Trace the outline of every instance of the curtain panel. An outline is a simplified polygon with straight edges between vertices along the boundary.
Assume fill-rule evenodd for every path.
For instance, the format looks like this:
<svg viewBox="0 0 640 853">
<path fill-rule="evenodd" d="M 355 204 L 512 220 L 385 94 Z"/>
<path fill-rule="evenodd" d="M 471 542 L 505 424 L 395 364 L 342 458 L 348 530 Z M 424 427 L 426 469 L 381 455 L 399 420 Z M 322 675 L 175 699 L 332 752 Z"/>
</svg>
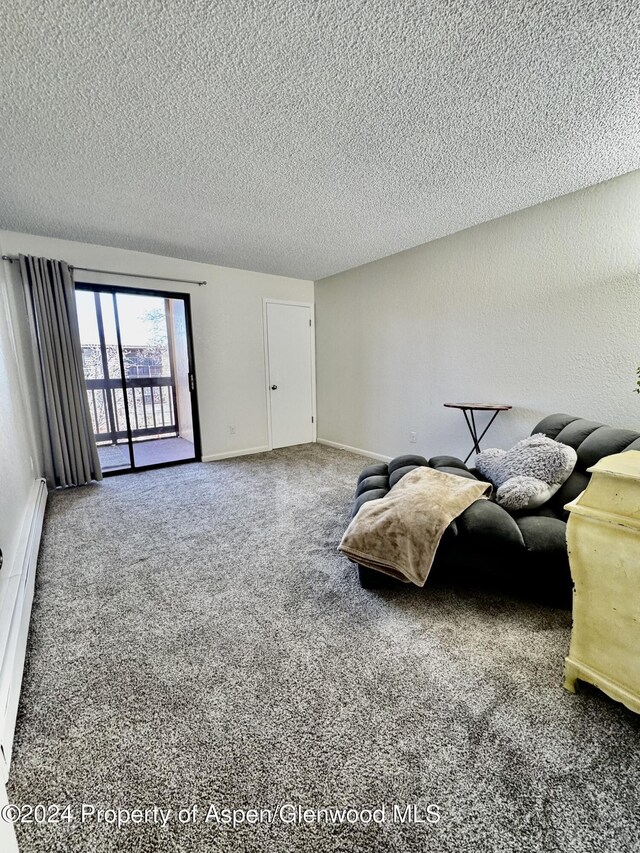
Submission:
<svg viewBox="0 0 640 853">
<path fill-rule="evenodd" d="M 74 286 L 70 269 L 66 263 L 51 259 L 20 255 L 20 268 L 24 286 L 35 359 L 46 477 L 50 486 L 57 487 L 75 486 L 102 479 L 102 474 L 89 409 L 83 366 Z"/>
</svg>

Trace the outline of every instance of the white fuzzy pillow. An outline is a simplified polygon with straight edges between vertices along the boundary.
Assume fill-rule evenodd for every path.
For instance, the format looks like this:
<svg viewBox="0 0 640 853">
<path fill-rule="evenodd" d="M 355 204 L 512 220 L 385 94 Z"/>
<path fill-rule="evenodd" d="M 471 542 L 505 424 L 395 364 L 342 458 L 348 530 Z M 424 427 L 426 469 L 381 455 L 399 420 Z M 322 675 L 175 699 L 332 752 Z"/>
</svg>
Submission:
<svg viewBox="0 0 640 853">
<path fill-rule="evenodd" d="M 481 476 L 493 484 L 496 490 L 495 496 L 498 504 L 509 510 L 535 509 L 548 501 L 568 478 L 575 467 L 577 456 L 573 448 L 553 440 L 542 434 L 536 434 L 519 442 L 510 450 L 488 449 L 478 454 L 475 461 L 475 466 Z"/>
</svg>

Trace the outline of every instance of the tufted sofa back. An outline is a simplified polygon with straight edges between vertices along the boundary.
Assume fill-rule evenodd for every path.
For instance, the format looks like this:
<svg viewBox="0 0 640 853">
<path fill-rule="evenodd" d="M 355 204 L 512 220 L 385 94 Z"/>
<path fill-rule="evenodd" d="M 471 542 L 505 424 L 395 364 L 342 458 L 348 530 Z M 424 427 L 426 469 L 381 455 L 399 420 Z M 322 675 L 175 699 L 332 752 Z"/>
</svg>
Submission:
<svg viewBox="0 0 640 853">
<path fill-rule="evenodd" d="M 575 499 L 588 484 L 590 476 L 587 470 L 603 457 L 628 450 L 640 450 L 640 433 L 625 429 L 614 428 L 592 421 L 564 414 L 554 414 L 546 417 L 535 426 L 531 434 L 542 433 L 553 439 L 568 445 L 575 449 L 577 453 L 576 467 L 569 478 L 551 500 L 550 505 L 558 514 L 565 515 L 563 508 L 566 503 Z"/>
</svg>

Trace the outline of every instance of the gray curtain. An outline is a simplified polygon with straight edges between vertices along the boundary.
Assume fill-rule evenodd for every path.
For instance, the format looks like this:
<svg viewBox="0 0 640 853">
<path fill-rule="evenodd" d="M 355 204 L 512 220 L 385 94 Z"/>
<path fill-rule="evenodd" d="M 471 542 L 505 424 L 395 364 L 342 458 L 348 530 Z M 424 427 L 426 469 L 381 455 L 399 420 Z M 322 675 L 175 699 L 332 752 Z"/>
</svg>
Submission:
<svg viewBox="0 0 640 853">
<path fill-rule="evenodd" d="M 20 255 L 20 265 L 33 341 L 37 380 L 46 476 L 49 484 L 54 487 L 75 486 L 103 478 L 89 410 L 83 367 L 74 285 L 68 264 L 56 260 Z"/>
</svg>

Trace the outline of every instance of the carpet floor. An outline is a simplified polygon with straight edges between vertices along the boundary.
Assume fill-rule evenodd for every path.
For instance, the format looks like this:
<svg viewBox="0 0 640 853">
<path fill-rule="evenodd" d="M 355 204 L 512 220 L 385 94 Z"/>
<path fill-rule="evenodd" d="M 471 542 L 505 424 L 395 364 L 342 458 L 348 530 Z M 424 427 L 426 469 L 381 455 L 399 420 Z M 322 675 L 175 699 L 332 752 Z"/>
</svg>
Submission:
<svg viewBox="0 0 640 853">
<path fill-rule="evenodd" d="M 51 496 L 47 511 L 9 788 L 10 802 L 62 806 L 47 813 L 54 822 L 17 825 L 20 850 L 53 853 L 263 851 L 472 853 L 517 851 L 625 853 L 638 850 L 639 751 L 640 718 L 592 688 L 571 696 L 561 687 L 570 633 L 570 613 L 477 590 L 437 587 L 368 591 L 360 589 L 352 566 L 335 551 L 349 516 L 355 478 L 367 460 L 342 451 L 311 444 L 252 457 L 138 473 Z M 354 808 L 345 814 L 318 810 Z"/>
</svg>

